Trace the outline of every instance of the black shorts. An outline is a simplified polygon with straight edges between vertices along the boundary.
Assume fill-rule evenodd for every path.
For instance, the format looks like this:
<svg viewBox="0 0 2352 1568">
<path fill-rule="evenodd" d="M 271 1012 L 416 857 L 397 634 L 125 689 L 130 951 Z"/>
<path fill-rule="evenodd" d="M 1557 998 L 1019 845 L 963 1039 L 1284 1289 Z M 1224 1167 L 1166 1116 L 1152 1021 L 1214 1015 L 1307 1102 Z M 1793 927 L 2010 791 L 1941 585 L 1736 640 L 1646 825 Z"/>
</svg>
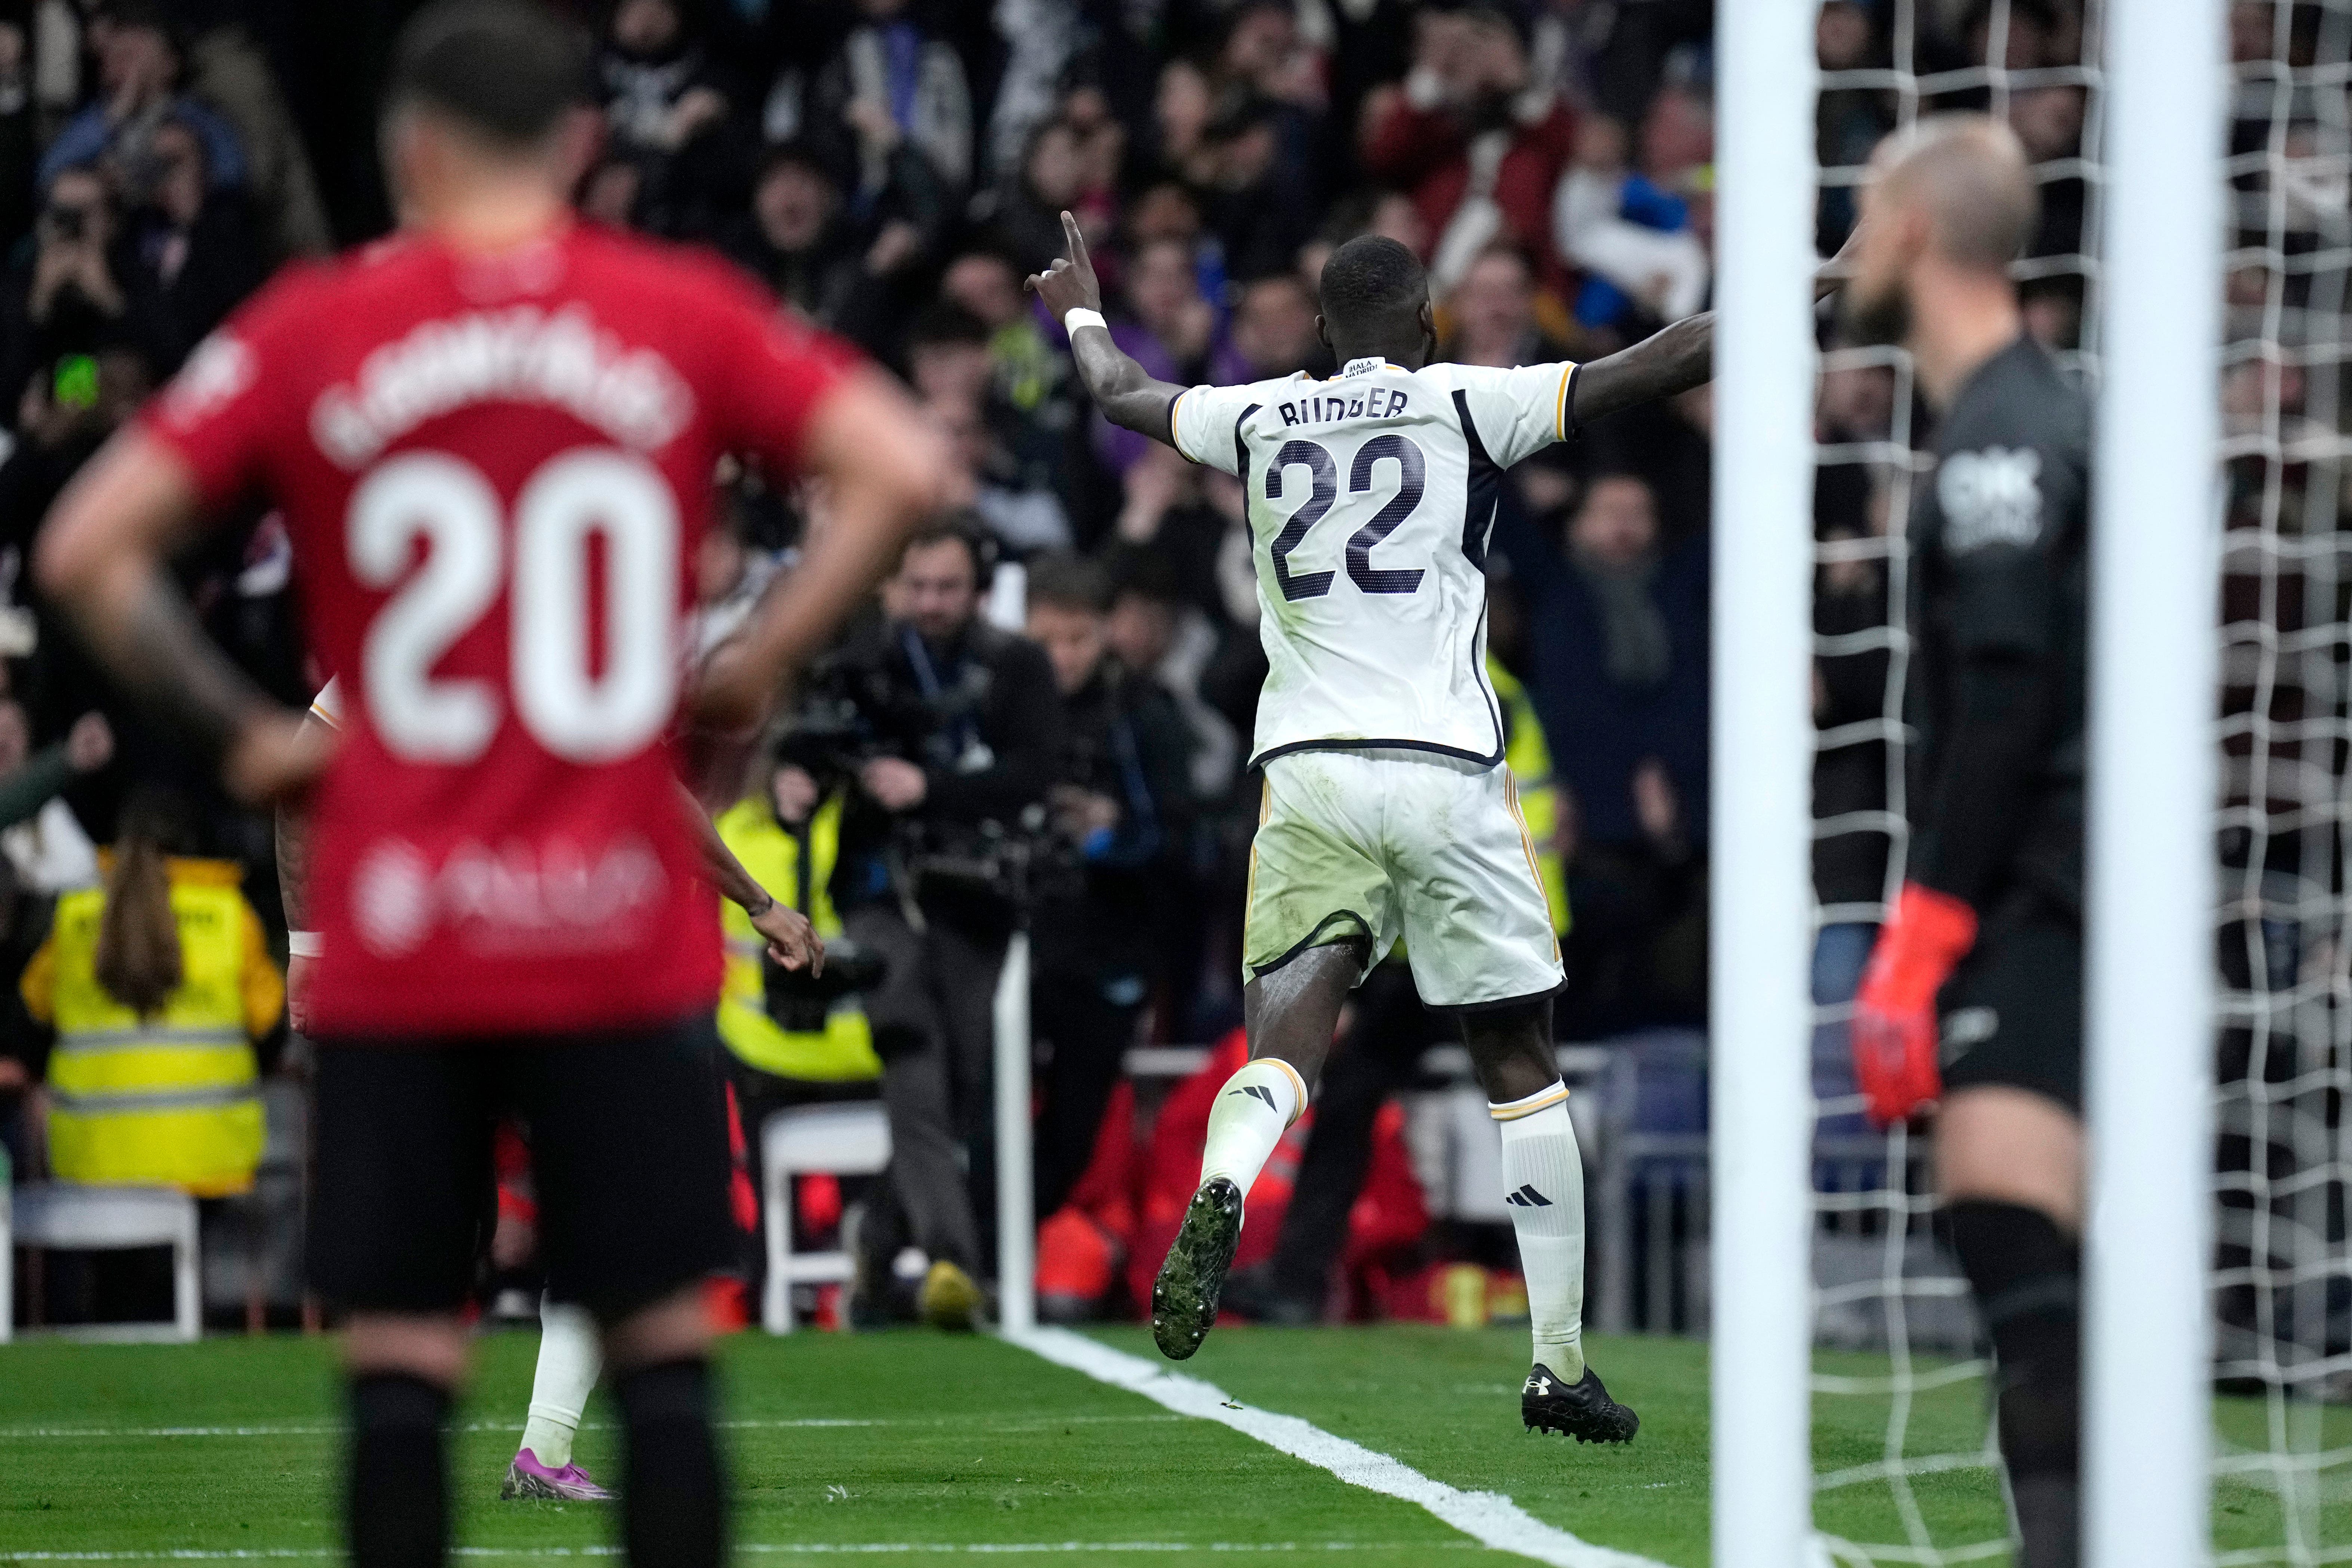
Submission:
<svg viewBox="0 0 2352 1568">
<path fill-rule="evenodd" d="M 1994 913 L 1979 942 L 1939 995 L 1945 1088 L 2000 1086 L 2024 1089 L 2054 1100 L 2080 1118 L 2083 1112 L 2084 1034 L 2084 962 L 2081 921 L 2038 900 Z"/>
<path fill-rule="evenodd" d="M 730 1164 L 715 1026 L 708 1013 L 678 1024 L 531 1037 L 318 1041 L 316 1167 L 308 1254 L 312 1284 L 330 1300 L 362 1310 L 438 1313 L 459 1310 L 472 1289 L 478 1255 L 494 1218 L 491 1140 L 499 1118 L 514 1114 L 528 1122 L 540 1215 L 540 1244 L 552 1293 L 611 1322 L 731 1263 L 734 1244 L 728 1204 Z"/>
</svg>

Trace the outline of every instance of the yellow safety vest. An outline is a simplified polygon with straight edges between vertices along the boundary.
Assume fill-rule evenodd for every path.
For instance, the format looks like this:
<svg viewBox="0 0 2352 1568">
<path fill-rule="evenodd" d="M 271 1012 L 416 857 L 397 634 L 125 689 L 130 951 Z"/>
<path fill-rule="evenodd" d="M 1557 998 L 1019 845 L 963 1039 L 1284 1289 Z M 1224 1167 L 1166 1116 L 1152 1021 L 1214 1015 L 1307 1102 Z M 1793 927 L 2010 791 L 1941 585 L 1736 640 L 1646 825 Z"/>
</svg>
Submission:
<svg viewBox="0 0 2352 1568">
<path fill-rule="evenodd" d="M 882 1073 L 868 1022 L 854 995 L 835 1000 L 823 1032 L 786 1031 L 765 1010 L 764 943 L 743 910 L 730 902 L 721 908 L 728 959 L 718 1016 L 719 1031 L 730 1050 L 745 1063 L 766 1073 L 803 1081 L 835 1082 L 874 1079 Z M 823 802 L 808 825 L 808 881 L 803 889 L 800 837 L 777 821 L 767 800 L 755 795 L 740 802 L 716 818 L 719 836 L 752 877 L 776 898 L 808 915 L 821 939 L 837 937 L 844 929 L 827 891 L 838 855 L 842 802 L 838 795 Z"/>
<path fill-rule="evenodd" d="M 284 1005 L 283 984 L 256 916 L 240 891 L 241 870 L 233 863 L 174 858 L 167 863 L 183 959 L 184 981 L 157 1016 L 143 1020 L 105 991 L 93 969 L 105 895 L 101 889 L 79 889 L 59 897 L 50 934 L 26 967 L 19 989 L 33 1017 L 54 1024 L 58 1036 L 49 1066 L 47 1136 L 51 1168 L 58 1178 L 79 1183 L 162 1184 L 212 1197 L 247 1190 L 264 1150 L 265 1123 L 251 1040 L 273 1027 Z"/>
<path fill-rule="evenodd" d="M 1504 710 L 1507 733 L 1505 761 L 1517 787 L 1522 816 L 1535 848 L 1539 877 L 1544 884 L 1555 932 L 1567 933 L 1571 922 L 1565 873 L 1557 842 L 1562 804 L 1545 734 L 1522 684 L 1489 655 L 1486 668 Z"/>
</svg>

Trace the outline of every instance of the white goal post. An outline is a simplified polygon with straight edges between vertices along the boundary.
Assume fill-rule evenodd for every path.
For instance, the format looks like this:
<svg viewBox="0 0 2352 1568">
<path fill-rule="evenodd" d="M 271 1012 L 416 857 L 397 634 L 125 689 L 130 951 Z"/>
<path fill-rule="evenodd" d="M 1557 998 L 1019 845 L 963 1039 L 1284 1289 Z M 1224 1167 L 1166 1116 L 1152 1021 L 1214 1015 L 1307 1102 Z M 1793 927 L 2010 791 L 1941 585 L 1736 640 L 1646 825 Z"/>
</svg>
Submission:
<svg viewBox="0 0 2352 1568">
<path fill-rule="evenodd" d="M 1710 1011 L 1713 1561 L 1717 1568 L 1797 1568 L 1811 1550 L 1810 1231 L 1811 871 L 1812 415 L 1816 365 L 1811 277 L 1813 270 L 1815 8 L 1808 0 L 1717 0 L 1718 174 L 1712 628 Z"/>
<path fill-rule="evenodd" d="M 2124 0 L 2108 7 L 2103 362 L 2094 474 L 2086 929 L 2088 1180 L 2084 1310 L 2085 1561 L 2094 1568 L 2185 1568 L 2210 1561 L 2211 1334 L 2207 1281 L 2212 1255 L 2214 834 L 2220 541 L 2219 405 L 2226 53 L 2221 0 Z"/>
<path fill-rule="evenodd" d="M 2115 0 L 2102 8 L 2105 171 L 2088 174 L 2105 207 L 2095 301 L 2105 366 L 2095 481 L 2087 1094 L 2092 1130 L 2086 1318 L 2086 1561 L 2099 1568 L 2178 1568 L 2210 1562 L 2213 951 L 2219 355 L 2226 68 L 2221 0 Z M 1811 797 L 1815 350 L 1807 280 L 1814 262 L 1816 5 L 1803 0 L 1717 0 L 1718 165 L 1713 660 L 1712 1178 L 1714 1557 L 1717 1568 L 1793 1568 L 1827 1560 L 1812 1525 L 1811 1382 Z M 1900 0 L 1897 67 L 1909 71 L 1909 3 Z M 1919 1563 L 1979 1559 L 1973 1551 L 1902 1555 Z"/>
</svg>

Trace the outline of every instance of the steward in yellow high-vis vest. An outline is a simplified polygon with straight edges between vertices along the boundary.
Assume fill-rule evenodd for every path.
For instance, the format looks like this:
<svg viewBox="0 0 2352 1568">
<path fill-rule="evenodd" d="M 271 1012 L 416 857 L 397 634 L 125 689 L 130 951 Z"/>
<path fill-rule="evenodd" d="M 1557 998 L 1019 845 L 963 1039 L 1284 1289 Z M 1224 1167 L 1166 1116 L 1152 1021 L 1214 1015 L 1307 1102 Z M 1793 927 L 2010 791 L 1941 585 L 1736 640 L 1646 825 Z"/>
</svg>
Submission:
<svg viewBox="0 0 2352 1568">
<path fill-rule="evenodd" d="M 273 1030 L 284 1008 L 284 986 L 257 918 L 240 890 L 241 869 L 232 862 L 164 857 L 152 841 L 133 845 L 128 811 L 124 841 L 104 858 L 107 887 L 69 891 L 58 900 L 52 931 L 25 968 L 19 988 L 31 1016 L 57 1030 L 47 1078 L 48 1163 L 57 1178 L 78 1183 L 167 1184 L 206 1198 L 247 1190 L 264 1150 L 265 1128 L 253 1043 Z M 167 899 L 170 927 L 153 909 L 151 947 L 160 947 L 166 929 L 177 935 L 178 963 L 150 962 L 161 995 L 125 1001 L 110 992 L 100 973 L 115 973 L 100 956 L 110 900 Z"/>
<path fill-rule="evenodd" d="M 767 944 L 740 908 L 730 902 L 721 906 L 728 960 L 718 1016 L 719 1031 L 729 1048 L 744 1065 L 780 1078 L 810 1082 L 850 1082 L 877 1079 L 882 1071 L 867 1020 L 853 995 L 834 1002 L 822 1032 L 790 1031 L 780 1026 L 766 1010 L 763 955 Z M 837 794 L 823 800 L 799 827 L 782 823 L 764 791 L 743 799 L 716 818 L 719 834 L 752 878 L 777 898 L 807 916 L 820 938 L 831 942 L 844 931 L 827 889 L 837 861 L 843 800 Z"/>
<path fill-rule="evenodd" d="M 1522 684 L 1490 654 L 1486 668 L 1504 711 L 1506 737 L 1505 764 L 1512 774 L 1525 826 L 1532 842 L 1556 933 L 1567 934 L 1571 923 L 1566 877 L 1559 843 L 1562 803 L 1545 733 Z"/>
</svg>

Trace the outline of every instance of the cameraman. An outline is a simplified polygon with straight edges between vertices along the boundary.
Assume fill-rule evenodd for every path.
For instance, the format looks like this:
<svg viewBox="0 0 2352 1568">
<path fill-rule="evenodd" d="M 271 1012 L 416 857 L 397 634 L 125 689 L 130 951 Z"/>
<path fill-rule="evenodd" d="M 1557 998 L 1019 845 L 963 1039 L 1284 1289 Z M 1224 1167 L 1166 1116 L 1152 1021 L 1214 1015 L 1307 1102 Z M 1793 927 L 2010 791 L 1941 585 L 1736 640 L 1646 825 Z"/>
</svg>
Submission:
<svg viewBox="0 0 2352 1568">
<path fill-rule="evenodd" d="M 984 1260 L 976 1213 L 992 1215 L 992 1079 L 993 995 L 1016 913 L 1007 889 L 983 869 L 995 849 L 1019 836 L 1045 801 L 1062 747 L 1063 716 L 1047 658 L 1035 646 L 978 620 L 984 549 L 977 524 L 961 517 L 918 532 L 883 590 L 884 621 L 844 649 L 834 675 L 847 685 L 877 752 L 856 765 L 856 795 L 844 818 L 843 872 L 835 881 L 848 938 L 887 965 L 880 984 L 865 998 L 883 1074 L 893 1142 L 891 1189 L 911 1243 L 931 1260 L 917 1298 L 919 1315 L 940 1327 L 970 1327 L 981 1303 L 972 1273 Z"/>
<path fill-rule="evenodd" d="M 1190 826 L 1189 731 L 1172 697 L 1155 679 L 1131 672 L 1107 650 L 1109 578 L 1098 564 L 1065 553 L 1037 558 L 1028 567 L 1026 630 L 1047 655 L 1068 720 L 1061 765 L 1049 795 L 1052 822 L 1063 851 L 1035 881 L 1034 1022 L 1053 1052 L 1035 1132 L 1037 1207 L 1041 1215 L 1055 1212 L 1088 1163 L 1105 1107 L 1118 1081 L 1142 1009 L 1164 974 L 1166 890 L 1178 880 Z"/>
</svg>

